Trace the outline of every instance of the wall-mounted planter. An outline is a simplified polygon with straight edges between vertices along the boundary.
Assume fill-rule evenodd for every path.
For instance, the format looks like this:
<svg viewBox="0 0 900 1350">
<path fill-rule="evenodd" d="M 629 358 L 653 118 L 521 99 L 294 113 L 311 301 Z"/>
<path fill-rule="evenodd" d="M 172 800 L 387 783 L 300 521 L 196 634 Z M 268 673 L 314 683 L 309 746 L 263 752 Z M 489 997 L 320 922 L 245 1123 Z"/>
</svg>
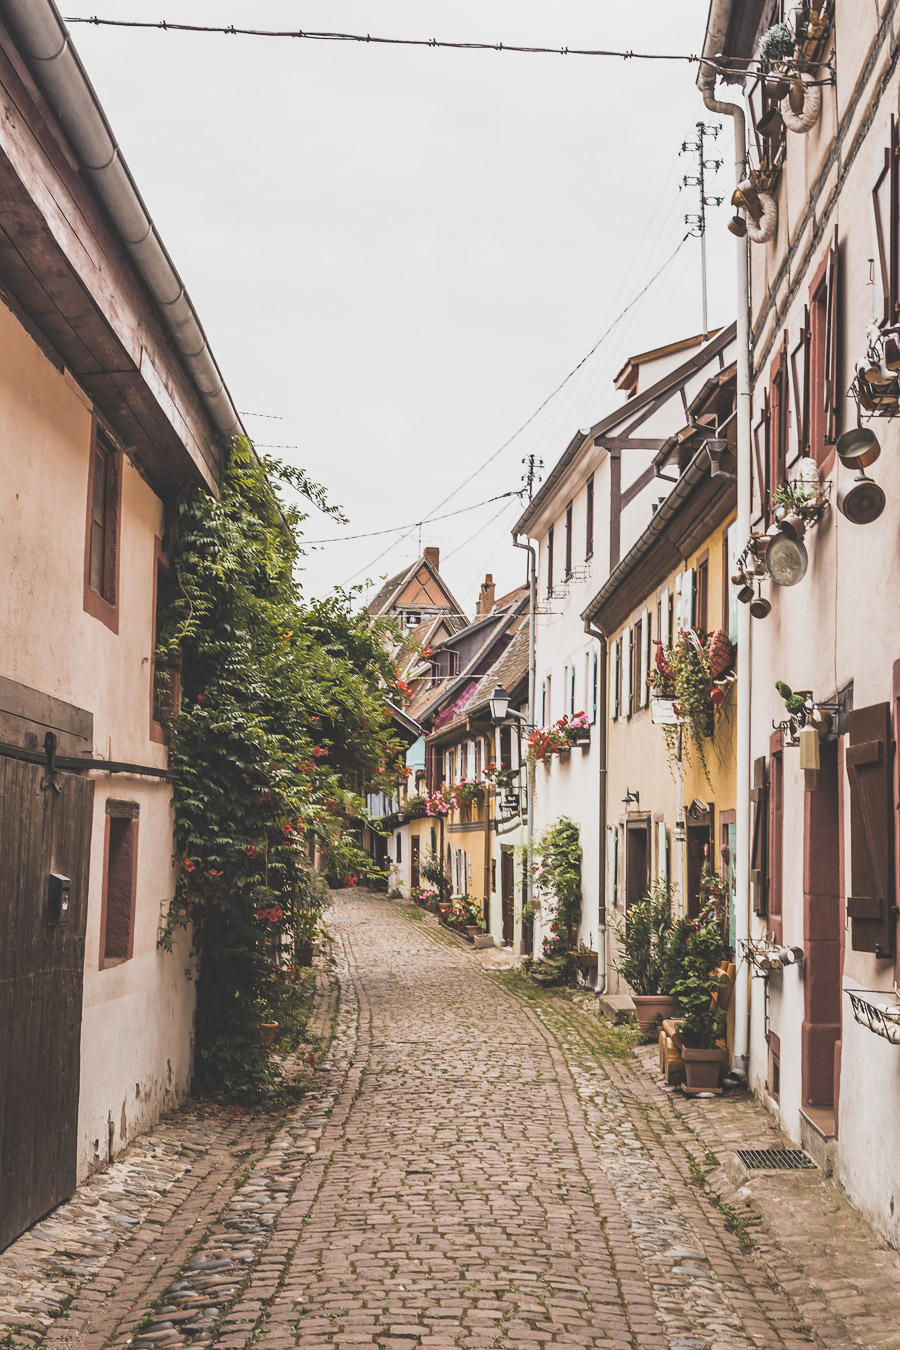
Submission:
<svg viewBox="0 0 900 1350">
<path fill-rule="evenodd" d="M 846 991 L 850 998 L 855 1020 L 861 1025 L 894 1045 L 900 1046 L 900 1003 L 892 993 L 881 991 L 848 990 Z"/>
</svg>

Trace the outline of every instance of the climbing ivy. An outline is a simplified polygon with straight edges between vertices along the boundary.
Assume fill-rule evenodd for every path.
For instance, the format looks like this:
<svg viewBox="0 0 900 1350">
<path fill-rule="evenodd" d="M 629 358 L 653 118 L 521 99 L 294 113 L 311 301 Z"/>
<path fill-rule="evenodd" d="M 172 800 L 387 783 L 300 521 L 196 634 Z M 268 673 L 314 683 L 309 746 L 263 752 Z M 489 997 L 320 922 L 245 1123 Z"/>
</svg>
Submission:
<svg viewBox="0 0 900 1350">
<path fill-rule="evenodd" d="M 256 455 L 248 441 L 238 440 L 230 447 L 219 499 L 200 489 L 185 491 L 174 505 L 164 543 L 171 571 L 167 602 L 158 617 L 157 680 L 181 693 L 166 712 L 174 787 L 176 887 L 162 941 L 170 947 L 176 930 L 190 927 L 199 964 L 196 1027 L 196 1080 L 199 1088 L 251 1099 L 272 1083 L 270 1052 L 260 1044 L 259 1027 L 283 1001 L 283 969 L 292 967 L 294 944 L 311 940 L 328 890 L 314 860 L 361 874 L 367 859 L 347 828 L 347 820 L 364 815 L 363 793 L 395 773 L 399 752 L 388 723 L 383 690 L 397 675 L 387 647 L 388 626 L 358 610 L 355 593 L 337 591 L 323 600 L 305 602 L 296 577 L 302 555 L 300 506 L 286 500 L 285 488 L 327 510 L 322 491 L 300 471 Z"/>
</svg>

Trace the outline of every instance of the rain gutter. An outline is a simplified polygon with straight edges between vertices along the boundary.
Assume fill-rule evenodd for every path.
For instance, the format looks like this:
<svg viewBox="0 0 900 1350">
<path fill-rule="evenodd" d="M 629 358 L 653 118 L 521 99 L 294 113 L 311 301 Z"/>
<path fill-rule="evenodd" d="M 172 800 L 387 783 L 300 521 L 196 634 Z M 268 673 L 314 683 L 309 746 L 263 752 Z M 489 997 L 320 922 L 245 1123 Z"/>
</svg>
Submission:
<svg viewBox="0 0 900 1350">
<path fill-rule="evenodd" d="M 749 937 L 750 919 L 749 886 L 750 816 L 751 625 L 749 607 L 738 605 L 736 763 L 735 933 L 738 958 Z M 737 288 L 736 293 L 737 347 L 736 407 L 737 411 L 737 535 L 741 545 L 751 537 L 751 430 L 749 246 L 747 239 L 736 239 Z M 746 161 L 746 128 L 744 110 L 737 104 L 715 98 L 716 70 L 711 63 L 724 49 L 734 0 L 711 0 L 697 84 L 706 106 L 711 112 L 732 118 L 734 134 L 734 169 L 736 185 L 744 177 Z M 749 1062 L 750 1022 L 749 975 L 739 961 L 735 992 L 735 1035 L 732 1074 L 746 1079 Z"/>
<path fill-rule="evenodd" d="M 243 428 L 195 310 L 139 192 L 66 27 L 53 0 L 0 0 L 0 9 L 21 46 L 35 80 L 60 123 L 83 169 L 144 281 L 205 404 L 215 428 L 226 438 L 243 433 Z"/>
</svg>

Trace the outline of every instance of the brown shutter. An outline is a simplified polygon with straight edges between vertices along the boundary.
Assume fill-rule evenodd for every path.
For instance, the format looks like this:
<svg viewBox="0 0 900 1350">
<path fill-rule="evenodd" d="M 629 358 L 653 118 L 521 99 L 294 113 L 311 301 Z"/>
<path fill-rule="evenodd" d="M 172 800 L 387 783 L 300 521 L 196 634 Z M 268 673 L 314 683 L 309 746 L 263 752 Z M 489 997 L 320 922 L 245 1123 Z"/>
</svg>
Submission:
<svg viewBox="0 0 900 1350">
<path fill-rule="evenodd" d="M 804 309 L 804 320 L 797 345 L 791 354 L 791 372 L 799 454 L 804 455 L 809 453 L 810 438 L 809 413 L 810 345 L 810 324 L 809 309 L 807 305 Z"/>
<path fill-rule="evenodd" d="M 837 338 L 838 332 L 837 319 L 838 255 L 837 228 L 835 226 L 834 237 L 827 268 L 826 315 L 826 334 L 824 380 L 825 428 L 824 441 L 826 445 L 833 444 L 836 439 L 837 409 Z"/>
<path fill-rule="evenodd" d="M 763 404 L 760 417 L 754 429 L 754 442 L 756 477 L 759 501 L 759 515 L 767 517 L 769 504 L 768 487 L 768 474 L 771 415 L 769 390 L 765 389 L 763 395 Z"/>
<path fill-rule="evenodd" d="M 753 910 L 758 915 L 765 915 L 768 911 L 768 848 L 767 833 L 768 811 L 768 788 L 765 756 L 754 761 L 754 784 L 750 794 L 753 805 L 753 816 L 751 842 L 750 883 L 753 889 Z"/>
<path fill-rule="evenodd" d="M 872 200 L 876 273 L 875 280 L 875 307 L 879 321 L 892 323 L 893 301 L 895 290 L 897 241 L 896 236 L 897 168 L 895 148 L 897 137 L 895 119 L 891 116 L 890 143 L 885 149 L 881 167 L 872 189 Z"/>
<path fill-rule="evenodd" d="M 849 737 L 845 755 L 850 793 L 851 823 L 851 887 L 846 910 L 852 922 L 852 946 L 854 950 L 868 952 L 880 957 L 890 957 L 893 949 L 894 910 L 893 897 L 893 869 L 892 746 L 889 703 L 883 703 L 851 711 L 848 718 Z"/>
</svg>

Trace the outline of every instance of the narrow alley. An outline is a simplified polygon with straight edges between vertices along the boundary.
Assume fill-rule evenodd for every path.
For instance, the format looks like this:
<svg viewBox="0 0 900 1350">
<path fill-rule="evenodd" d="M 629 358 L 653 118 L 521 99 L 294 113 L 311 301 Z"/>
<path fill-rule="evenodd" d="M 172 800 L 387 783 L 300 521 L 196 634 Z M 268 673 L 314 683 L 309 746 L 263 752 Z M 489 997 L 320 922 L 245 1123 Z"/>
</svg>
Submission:
<svg viewBox="0 0 900 1350">
<path fill-rule="evenodd" d="M 626 1034 L 606 1026 L 589 1003 L 530 989 L 518 974 L 488 968 L 492 953 L 472 953 L 421 911 L 350 892 L 337 892 L 328 922 L 335 940 L 337 979 L 318 1010 L 319 1028 L 335 1027 L 330 1050 L 299 1107 L 275 1122 L 230 1112 L 173 1116 L 0 1257 L 0 1308 L 7 1344 L 100 1347 L 261 1346 L 269 1350 L 381 1347 L 639 1347 L 643 1350 L 719 1350 L 755 1346 L 900 1346 L 900 1272 L 896 1253 L 882 1247 L 819 1173 L 778 1179 L 748 1208 L 749 1189 L 731 1186 L 715 1152 L 738 1143 L 777 1143 L 766 1115 L 749 1101 L 678 1104 L 634 1060 Z M 113 1200 L 123 1224 L 114 1245 L 103 1241 L 99 1218 Z"/>
</svg>

